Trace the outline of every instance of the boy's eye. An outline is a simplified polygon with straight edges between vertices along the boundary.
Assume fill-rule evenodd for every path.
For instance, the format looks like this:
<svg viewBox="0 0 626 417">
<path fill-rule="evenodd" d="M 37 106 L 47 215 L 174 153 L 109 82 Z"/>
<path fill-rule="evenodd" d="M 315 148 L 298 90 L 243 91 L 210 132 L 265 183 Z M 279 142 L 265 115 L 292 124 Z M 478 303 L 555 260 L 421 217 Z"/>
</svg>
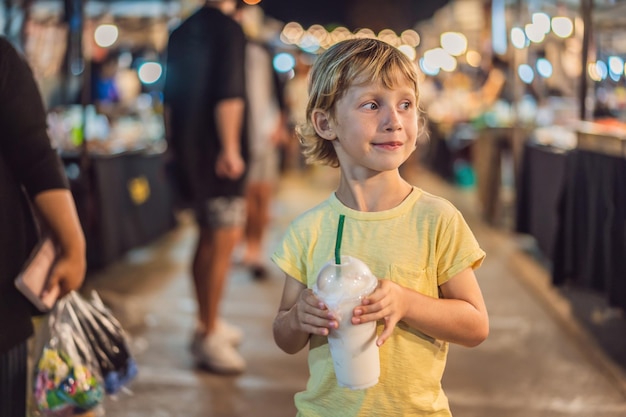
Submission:
<svg viewBox="0 0 626 417">
<path fill-rule="evenodd" d="M 411 103 L 409 102 L 404 102 L 406 103 L 402 103 L 401 106 L 404 110 L 408 110 L 411 106 Z"/>
<path fill-rule="evenodd" d="M 364 107 L 370 110 L 375 110 L 379 107 L 378 106 L 376 103 L 372 102 L 368 103 L 367 103 L 362 107 Z"/>
</svg>

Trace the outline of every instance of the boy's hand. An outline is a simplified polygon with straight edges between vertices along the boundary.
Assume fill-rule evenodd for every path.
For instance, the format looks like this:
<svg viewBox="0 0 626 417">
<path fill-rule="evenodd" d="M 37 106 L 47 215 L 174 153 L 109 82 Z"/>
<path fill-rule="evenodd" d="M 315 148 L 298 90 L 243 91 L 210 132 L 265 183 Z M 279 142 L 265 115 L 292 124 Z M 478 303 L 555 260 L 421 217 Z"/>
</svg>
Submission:
<svg viewBox="0 0 626 417">
<path fill-rule="evenodd" d="M 379 347 L 390 337 L 398 321 L 402 319 L 406 313 L 407 307 L 405 302 L 404 291 L 403 287 L 389 280 L 379 280 L 378 286 L 373 293 L 362 301 L 362 305 L 355 308 L 353 313 L 352 324 L 358 324 L 373 321 L 384 320 L 384 327 L 383 331 L 378 338 L 376 343 Z"/>
<path fill-rule="evenodd" d="M 304 289 L 301 293 L 295 307 L 296 318 L 298 327 L 301 331 L 312 334 L 327 336 L 331 328 L 338 328 L 338 323 L 336 317 L 318 297 L 317 298 L 311 289 Z"/>
</svg>

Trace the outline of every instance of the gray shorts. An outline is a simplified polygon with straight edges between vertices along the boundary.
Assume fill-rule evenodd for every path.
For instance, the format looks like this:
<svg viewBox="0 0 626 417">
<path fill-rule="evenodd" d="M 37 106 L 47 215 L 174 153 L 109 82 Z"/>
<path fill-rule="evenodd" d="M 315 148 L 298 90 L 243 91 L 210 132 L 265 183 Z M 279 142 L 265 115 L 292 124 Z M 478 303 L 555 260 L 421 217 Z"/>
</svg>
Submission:
<svg viewBox="0 0 626 417">
<path fill-rule="evenodd" d="M 197 205 L 195 210 L 196 218 L 199 226 L 214 229 L 225 227 L 244 227 L 246 220 L 246 205 L 245 198 L 240 196 L 232 196 L 228 197 L 219 197 L 208 199 Z"/>
</svg>

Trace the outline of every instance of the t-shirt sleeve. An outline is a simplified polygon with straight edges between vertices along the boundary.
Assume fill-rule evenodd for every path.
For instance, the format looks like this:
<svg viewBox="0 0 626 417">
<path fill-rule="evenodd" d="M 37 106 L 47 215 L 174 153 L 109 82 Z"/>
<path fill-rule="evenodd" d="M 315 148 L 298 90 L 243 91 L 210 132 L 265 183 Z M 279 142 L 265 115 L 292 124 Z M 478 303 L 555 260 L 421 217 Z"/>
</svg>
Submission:
<svg viewBox="0 0 626 417">
<path fill-rule="evenodd" d="M 296 224 L 292 223 L 287 230 L 284 236 L 270 258 L 284 273 L 307 285 L 307 281 L 305 273 L 306 269 L 304 253 L 306 252 L 298 233 Z"/>
<path fill-rule="evenodd" d="M 245 36 L 240 26 L 234 22 L 228 26 L 228 33 L 220 37 L 218 41 L 224 43 L 217 48 L 220 53 L 219 59 L 217 59 L 218 66 L 216 74 L 217 78 L 215 94 L 216 100 L 235 98 L 245 98 L 246 94 L 245 83 L 245 57 L 246 41 Z"/>
<path fill-rule="evenodd" d="M 473 233 L 460 212 L 456 209 L 453 214 L 449 218 L 447 224 L 443 227 L 437 240 L 437 247 L 436 247 L 438 263 L 437 268 L 438 285 L 441 285 L 457 274 L 469 267 L 476 270 L 482 263 L 486 255 L 479 245 Z"/>
</svg>

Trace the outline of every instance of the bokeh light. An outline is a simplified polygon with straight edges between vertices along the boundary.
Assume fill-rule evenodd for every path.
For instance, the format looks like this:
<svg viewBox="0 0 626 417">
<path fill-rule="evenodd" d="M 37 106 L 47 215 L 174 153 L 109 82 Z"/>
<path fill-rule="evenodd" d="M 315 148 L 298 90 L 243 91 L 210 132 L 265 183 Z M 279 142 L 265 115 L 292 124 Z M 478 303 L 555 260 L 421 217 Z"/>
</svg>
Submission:
<svg viewBox="0 0 626 417">
<path fill-rule="evenodd" d="M 161 64 L 157 62 L 145 62 L 138 68 L 138 76 L 141 82 L 145 84 L 152 84 L 158 81 L 162 75 L 163 69 Z"/>
<path fill-rule="evenodd" d="M 554 17 L 551 24 L 552 26 L 552 31 L 558 36 L 562 38 L 567 38 L 573 33 L 574 27 L 572 20 L 567 17 Z"/>
<path fill-rule="evenodd" d="M 511 42 L 515 48 L 520 49 L 527 47 L 529 42 L 523 29 L 514 26 L 511 30 Z"/>
<path fill-rule="evenodd" d="M 119 34 L 117 26 L 112 24 L 103 24 L 98 26 L 95 30 L 94 35 L 94 39 L 97 45 L 104 48 L 112 46 L 117 40 Z"/>
<path fill-rule="evenodd" d="M 534 79 L 534 72 L 531 66 L 527 64 L 521 64 L 518 68 L 518 75 L 522 81 L 526 84 L 531 84 Z"/>
<path fill-rule="evenodd" d="M 551 63 L 547 59 L 543 58 L 539 58 L 536 63 L 536 65 L 537 73 L 544 78 L 549 78 L 552 76 L 553 72 L 553 67 Z"/>
<path fill-rule="evenodd" d="M 440 35 L 440 43 L 443 49 L 451 55 L 456 57 L 465 53 L 467 49 L 467 38 L 462 33 L 454 32 L 445 32 Z"/>
<path fill-rule="evenodd" d="M 282 73 L 286 73 L 292 70 L 296 63 L 294 56 L 289 53 L 285 52 L 281 52 L 276 55 L 273 60 L 273 66 L 275 70 Z"/>
</svg>

